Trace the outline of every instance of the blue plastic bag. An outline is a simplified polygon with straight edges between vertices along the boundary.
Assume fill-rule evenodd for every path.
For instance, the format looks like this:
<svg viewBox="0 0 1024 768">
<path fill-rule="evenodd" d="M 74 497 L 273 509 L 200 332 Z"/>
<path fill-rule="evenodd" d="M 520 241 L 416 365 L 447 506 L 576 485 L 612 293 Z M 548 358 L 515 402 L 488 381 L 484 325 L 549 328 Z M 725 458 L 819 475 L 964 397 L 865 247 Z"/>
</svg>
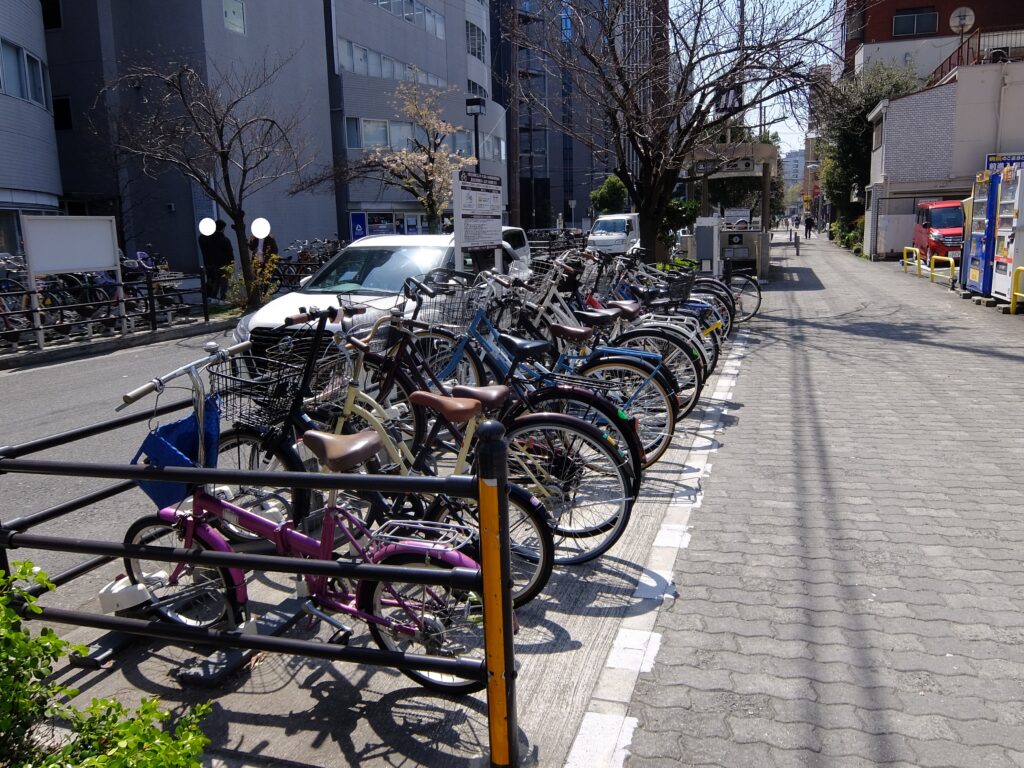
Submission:
<svg viewBox="0 0 1024 768">
<path fill-rule="evenodd" d="M 196 413 L 182 419 L 162 425 L 148 434 L 131 464 L 138 464 L 140 459 L 152 467 L 195 467 L 198 460 L 198 434 Z M 218 395 L 208 395 L 205 401 L 205 424 L 204 433 L 205 455 L 204 466 L 208 468 L 216 467 L 219 443 L 220 425 L 220 411 Z M 141 490 L 161 508 L 176 505 L 189 496 L 193 487 L 186 483 L 146 481 L 136 481 Z"/>
</svg>

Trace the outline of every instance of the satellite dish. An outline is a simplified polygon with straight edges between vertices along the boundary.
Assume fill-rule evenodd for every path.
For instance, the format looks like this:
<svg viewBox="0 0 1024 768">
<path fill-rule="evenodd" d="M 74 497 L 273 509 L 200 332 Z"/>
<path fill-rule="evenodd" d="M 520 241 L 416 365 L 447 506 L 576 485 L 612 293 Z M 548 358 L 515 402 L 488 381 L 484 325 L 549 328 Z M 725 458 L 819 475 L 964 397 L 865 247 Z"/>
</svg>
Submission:
<svg viewBox="0 0 1024 768">
<path fill-rule="evenodd" d="M 950 27 L 952 32 L 956 34 L 962 35 L 969 31 L 973 28 L 976 19 L 973 10 L 964 6 L 958 8 L 953 11 L 950 17 Z"/>
</svg>

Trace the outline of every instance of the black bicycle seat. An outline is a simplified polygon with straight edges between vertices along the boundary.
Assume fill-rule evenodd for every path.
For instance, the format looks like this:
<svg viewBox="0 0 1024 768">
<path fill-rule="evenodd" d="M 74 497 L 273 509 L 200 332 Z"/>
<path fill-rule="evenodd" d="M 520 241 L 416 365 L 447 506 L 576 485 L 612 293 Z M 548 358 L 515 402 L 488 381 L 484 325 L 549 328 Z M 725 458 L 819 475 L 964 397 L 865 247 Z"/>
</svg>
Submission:
<svg viewBox="0 0 1024 768">
<path fill-rule="evenodd" d="M 552 343 L 549 341 L 525 339 L 507 334 L 500 334 L 499 338 L 501 343 L 505 348 L 514 358 L 518 360 L 534 358 L 544 355 L 552 350 Z"/>
</svg>

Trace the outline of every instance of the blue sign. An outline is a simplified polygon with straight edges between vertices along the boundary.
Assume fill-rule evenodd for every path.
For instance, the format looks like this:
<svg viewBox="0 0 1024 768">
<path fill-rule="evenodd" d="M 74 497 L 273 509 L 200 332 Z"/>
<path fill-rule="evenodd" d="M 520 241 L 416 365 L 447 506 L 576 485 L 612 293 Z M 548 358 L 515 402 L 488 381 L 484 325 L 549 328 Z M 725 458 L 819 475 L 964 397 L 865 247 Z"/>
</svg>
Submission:
<svg viewBox="0 0 1024 768">
<path fill-rule="evenodd" d="M 1000 171 L 1007 165 L 1014 167 L 1024 167 L 1024 153 L 999 153 L 997 154 L 987 154 L 985 169 L 992 171 Z"/>
<path fill-rule="evenodd" d="M 357 240 L 367 235 L 367 215 L 363 212 L 351 212 L 350 217 L 352 240 Z"/>
</svg>

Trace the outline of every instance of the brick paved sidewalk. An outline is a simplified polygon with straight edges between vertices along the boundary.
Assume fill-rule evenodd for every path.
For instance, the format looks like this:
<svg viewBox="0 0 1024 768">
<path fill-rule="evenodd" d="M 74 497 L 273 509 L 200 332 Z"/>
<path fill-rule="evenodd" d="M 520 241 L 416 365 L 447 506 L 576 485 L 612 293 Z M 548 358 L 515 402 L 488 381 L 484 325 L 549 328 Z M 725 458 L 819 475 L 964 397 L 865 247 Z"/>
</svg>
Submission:
<svg viewBox="0 0 1024 768">
<path fill-rule="evenodd" d="M 1024 318 L 1003 316 L 905 274 L 892 264 L 867 263 L 821 240 L 811 240 L 781 262 L 754 322 L 702 504 L 690 517 L 692 540 L 675 561 L 678 599 L 662 608 L 656 629 L 663 637 L 653 672 L 642 674 L 628 713 L 639 720 L 629 751 L 628 766 L 711 765 L 730 766 L 1024 766 L 1024 385 Z"/>
</svg>

